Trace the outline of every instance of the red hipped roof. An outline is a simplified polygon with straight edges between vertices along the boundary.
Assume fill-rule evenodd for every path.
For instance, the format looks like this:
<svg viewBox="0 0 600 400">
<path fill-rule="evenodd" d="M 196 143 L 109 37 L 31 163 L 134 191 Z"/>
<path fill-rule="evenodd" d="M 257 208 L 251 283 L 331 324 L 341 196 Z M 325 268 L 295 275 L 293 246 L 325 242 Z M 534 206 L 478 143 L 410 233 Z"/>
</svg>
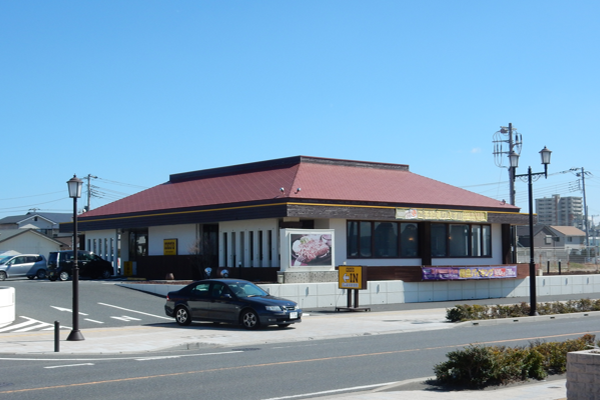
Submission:
<svg viewBox="0 0 600 400">
<path fill-rule="evenodd" d="M 309 200 L 357 203 L 383 203 L 393 205 L 405 205 L 409 207 L 435 207 L 469 209 L 473 208 L 499 211 L 518 212 L 519 208 L 503 202 L 412 173 L 406 165 L 377 163 L 299 156 L 294 157 L 172 175 L 170 181 L 85 213 L 81 217 L 96 217 L 108 215 L 211 206 L 251 202 Z"/>
</svg>

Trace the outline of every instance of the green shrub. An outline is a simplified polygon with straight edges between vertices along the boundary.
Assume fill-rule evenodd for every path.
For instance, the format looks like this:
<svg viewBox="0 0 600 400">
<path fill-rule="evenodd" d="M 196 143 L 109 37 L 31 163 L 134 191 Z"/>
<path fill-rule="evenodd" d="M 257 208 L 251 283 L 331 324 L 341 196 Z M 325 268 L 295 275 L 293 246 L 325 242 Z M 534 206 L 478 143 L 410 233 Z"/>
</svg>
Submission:
<svg viewBox="0 0 600 400">
<path fill-rule="evenodd" d="M 452 322 L 461 322 L 471 320 L 478 320 L 502 318 L 514 318 L 528 316 L 530 312 L 530 305 L 524 301 L 519 304 L 509 305 L 498 305 L 490 307 L 483 305 L 457 305 L 453 308 L 446 310 L 446 318 Z M 600 311 L 600 299 L 593 300 L 587 299 L 571 300 L 564 302 L 537 303 L 536 308 L 539 315 L 545 315 L 562 314 L 579 312 Z"/>
<path fill-rule="evenodd" d="M 461 350 L 452 351 L 447 353 L 448 361 L 434 365 L 434 372 L 439 383 L 476 388 L 532 379 L 542 380 L 550 373 L 564 373 L 566 369 L 566 358 L 568 352 L 583 350 L 593 346 L 595 339 L 595 335 L 585 335 L 580 338 L 561 342 L 533 342 L 529 346 L 512 348 L 501 346 L 488 347 L 471 345 Z"/>
</svg>

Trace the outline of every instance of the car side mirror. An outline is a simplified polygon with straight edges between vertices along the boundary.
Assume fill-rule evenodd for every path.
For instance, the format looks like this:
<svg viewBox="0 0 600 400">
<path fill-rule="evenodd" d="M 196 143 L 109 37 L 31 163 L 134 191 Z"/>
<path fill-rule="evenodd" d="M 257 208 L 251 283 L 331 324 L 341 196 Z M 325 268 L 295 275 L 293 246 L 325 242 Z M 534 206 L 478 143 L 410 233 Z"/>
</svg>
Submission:
<svg viewBox="0 0 600 400">
<path fill-rule="evenodd" d="M 232 295 L 228 293 L 224 294 L 221 297 L 225 299 L 231 299 L 229 300 L 233 299 Z"/>
</svg>

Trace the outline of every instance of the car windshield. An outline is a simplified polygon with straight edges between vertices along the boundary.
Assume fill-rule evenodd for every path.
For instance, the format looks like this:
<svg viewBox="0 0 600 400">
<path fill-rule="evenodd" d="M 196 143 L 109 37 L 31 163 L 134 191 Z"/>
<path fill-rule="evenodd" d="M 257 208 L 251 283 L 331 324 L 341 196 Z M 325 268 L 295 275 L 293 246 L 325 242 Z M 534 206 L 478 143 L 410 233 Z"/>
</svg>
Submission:
<svg viewBox="0 0 600 400">
<path fill-rule="evenodd" d="M 267 296 L 269 294 L 257 286 L 251 283 L 235 282 L 236 283 L 229 284 L 229 288 L 239 297 Z"/>
<path fill-rule="evenodd" d="M 0 256 L 0 264 L 3 264 L 10 260 L 13 256 Z"/>
</svg>

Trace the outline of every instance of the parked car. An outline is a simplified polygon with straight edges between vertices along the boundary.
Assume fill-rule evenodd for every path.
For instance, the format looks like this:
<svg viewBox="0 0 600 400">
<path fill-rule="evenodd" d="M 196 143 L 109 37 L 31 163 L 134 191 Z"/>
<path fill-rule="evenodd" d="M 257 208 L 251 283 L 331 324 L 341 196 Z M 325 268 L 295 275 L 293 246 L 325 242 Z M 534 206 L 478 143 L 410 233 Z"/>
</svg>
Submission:
<svg viewBox="0 0 600 400">
<path fill-rule="evenodd" d="M 79 250 L 77 254 L 78 259 L 77 263 L 79 267 L 79 275 L 83 277 L 107 279 L 113 275 L 114 271 L 111 263 L 103 259 L 97 255 L 89 251 Z M 48 260 L 48 278 L 52 281 L 60 280 L 65 281 L 69 279 L 72 275 L 72 271 L 74 262 L 74 253 L 70 250 L 64 250 L 66 251 L 50 252 Z"/>
<path fill-rule="evenodd" d="M 21 255 L 3 256 L 0 257 L 0 281 L 3 281 L 8 278 L 19 277 L 23 277 L 27 276 L 30 280 L 36 278 L 43 279 L 47 276 L 47 263 L 44 256 L 37 254 L 19 254 Z"/>
<path fill-rule="evenodd" d="M 188 325 L 193 321 L 207 321 L 240 324 L 247 329 L 256 329 L 261 326 L 276 325 L 282 328 L 286 327 L 293 323 L 301 322 L 302 312 L 293 301 L 272 296 L 256 285 L 248 281 L 236 279 L 209 279 L 194 282 L 177 291 L 169 292 L 166 299 L 165 310 L 167 316 L 174 317 L 178 325 Z"/>
</svg>

